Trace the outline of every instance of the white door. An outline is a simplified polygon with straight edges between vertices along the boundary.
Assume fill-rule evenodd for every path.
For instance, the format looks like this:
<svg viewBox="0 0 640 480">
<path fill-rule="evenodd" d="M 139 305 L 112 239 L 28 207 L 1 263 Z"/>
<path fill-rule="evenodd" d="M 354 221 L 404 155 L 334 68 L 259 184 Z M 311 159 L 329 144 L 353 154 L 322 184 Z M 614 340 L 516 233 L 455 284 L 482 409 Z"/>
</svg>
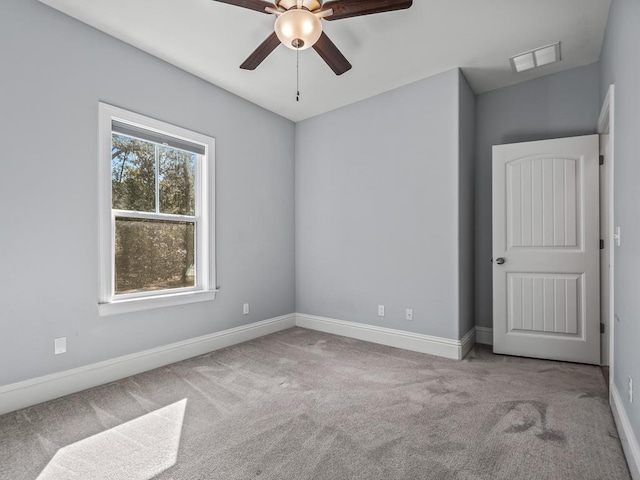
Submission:
<svg viewBox="0 0 640 480">
<path fill-rule="evenodd" d="M 600 364 L 599 171 L 599 135 L 586 136 L 497 146 L 493 146 L 493 271 L 494 353 L 595 364 Z"/>
</svg>

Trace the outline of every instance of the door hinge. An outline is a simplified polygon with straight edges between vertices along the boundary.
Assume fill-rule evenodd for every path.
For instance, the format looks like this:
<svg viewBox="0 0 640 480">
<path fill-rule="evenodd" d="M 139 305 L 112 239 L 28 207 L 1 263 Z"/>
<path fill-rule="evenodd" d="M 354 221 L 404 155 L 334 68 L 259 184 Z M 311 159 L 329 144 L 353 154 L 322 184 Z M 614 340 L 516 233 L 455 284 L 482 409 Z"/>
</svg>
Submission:
<svg viewBox="0 0 640 480">
<path fill-rule="evenodd" d="M 604 165 L 604 155 L 600 155 L 599 158 L 599 165 Z"/>
<path fill-rule="evenodd" d="M 602 239 L 600 239 L 600 248 L 601 250 L 604 249 L 604 240 Z"/>
<path fill-rule="evenodd" d="M 604 323 L 600 323 L 600 332 L 601 334 L 605 333 L 605 325 Z"/>
</svg>

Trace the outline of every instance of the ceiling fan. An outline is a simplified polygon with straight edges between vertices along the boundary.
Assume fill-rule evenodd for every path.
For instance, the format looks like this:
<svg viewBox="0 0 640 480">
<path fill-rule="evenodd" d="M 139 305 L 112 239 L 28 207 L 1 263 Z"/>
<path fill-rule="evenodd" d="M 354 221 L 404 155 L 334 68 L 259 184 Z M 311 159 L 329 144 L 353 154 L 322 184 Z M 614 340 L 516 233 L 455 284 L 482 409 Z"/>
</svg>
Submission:
<svg viewBox="0 0 640 480">
<path fill-rule="evenodd" d="M 240 69 L 253 70 L 281 43 L 293 50 L 304 50 L 312 47 L 338 76 L 353 68 L 349 62 L 322 30 L 321 19 L 332 21 L 352 17 L 406 9 L 412 6 L 412 0 L 334 0 L 330 1 L 316 0 L 277 0 L 273 2 L 261 0 L 214 0 L 219 2 L 237 6 L 276 16 L 274 31 L 241 65 Z"/>
</svg>

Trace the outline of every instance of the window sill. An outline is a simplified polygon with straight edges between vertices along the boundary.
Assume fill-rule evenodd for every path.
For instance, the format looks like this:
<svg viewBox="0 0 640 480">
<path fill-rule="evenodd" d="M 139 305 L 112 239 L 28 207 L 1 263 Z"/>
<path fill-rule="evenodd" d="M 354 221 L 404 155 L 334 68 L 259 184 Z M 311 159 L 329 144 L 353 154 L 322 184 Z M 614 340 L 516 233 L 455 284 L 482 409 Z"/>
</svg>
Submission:
<svg viewBox="0 0 640 480">
<path fill-rule="evenodd" d="M 114 301 L 109 303 L 104 303 L 98 304 L 99 312 L 100 317 L 107 316 L 138 311 L 154 309 L 215 300 L 216 290 L 209 290 L 207 291 L 201 291 L 162 295 L 148 297 Z"/>
</svg>

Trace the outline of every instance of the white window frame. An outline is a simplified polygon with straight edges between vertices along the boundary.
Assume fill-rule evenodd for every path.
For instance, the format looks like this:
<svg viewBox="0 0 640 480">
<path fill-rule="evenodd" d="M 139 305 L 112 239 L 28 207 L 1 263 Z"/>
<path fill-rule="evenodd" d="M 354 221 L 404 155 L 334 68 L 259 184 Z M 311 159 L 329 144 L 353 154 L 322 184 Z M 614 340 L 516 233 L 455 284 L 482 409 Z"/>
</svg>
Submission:
<svg viewBox="0 0 640 480">
<path fill-rule="evenodd" d="M 100 102 L 99 107 L 99 131 L 98 148 L 100 242 L 100 290 L 98 308 L 101 316 L 214 300 L 216 291 L 215 248 L 215 139 L 211 137 Z M 130 218 L 180 220 L 185 220 L 185 216 L 179 215 L 123 211 L 112 209 L 112 124 L 113 120 L 203 146 L 206 153 L 198 156 L 196 171 L 197 184 L 195 189 L 196 245 L 196 285 L 192 287 L 131 294 L 115 294 L 115 221 L 116 215 Z"/>
</svg>

